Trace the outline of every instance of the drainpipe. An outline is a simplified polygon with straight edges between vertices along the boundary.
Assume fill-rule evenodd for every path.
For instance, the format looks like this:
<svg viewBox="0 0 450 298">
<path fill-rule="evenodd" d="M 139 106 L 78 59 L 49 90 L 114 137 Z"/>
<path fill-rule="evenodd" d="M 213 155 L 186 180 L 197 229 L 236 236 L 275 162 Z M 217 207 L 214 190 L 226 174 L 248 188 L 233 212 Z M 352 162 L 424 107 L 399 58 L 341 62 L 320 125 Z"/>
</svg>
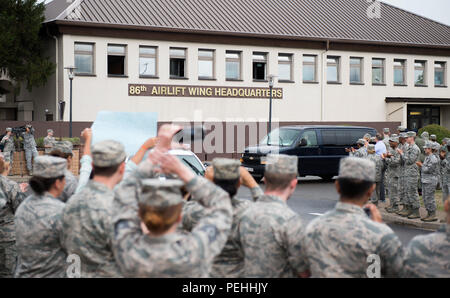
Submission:
<svg viewBox="0 0 450 298">
<path fill-rule="evenodd" d="M 324 99 L 325 90 L 326 74 L 325 67 L 324 69 L 325 64 L 324 62 L 326 58 L 325 54 L 329 51 L 330 46 L 330 42 L 331 41 L 327 40 L 326 45 L 326 49 L 321 55 L 321 72 L 322 76 L 321 85 L 321 121 L 324 121 L 325 117 L 324 110 L 324 104 L 325 98 Z"/>
<path fill-rule="evenodd" d="M 56 119 L 59 119 L 59 106 L 58 102 L 59 92 L 59 50 L 58 37 L 57 37 L 53 35 L 52 36 L 55 41 L 56 53 L 56 72 L 55 70 L 56 84 L 55 105 L 56 109 L 55 110 L 54 117 L 56 117 Z"/>
</svg>

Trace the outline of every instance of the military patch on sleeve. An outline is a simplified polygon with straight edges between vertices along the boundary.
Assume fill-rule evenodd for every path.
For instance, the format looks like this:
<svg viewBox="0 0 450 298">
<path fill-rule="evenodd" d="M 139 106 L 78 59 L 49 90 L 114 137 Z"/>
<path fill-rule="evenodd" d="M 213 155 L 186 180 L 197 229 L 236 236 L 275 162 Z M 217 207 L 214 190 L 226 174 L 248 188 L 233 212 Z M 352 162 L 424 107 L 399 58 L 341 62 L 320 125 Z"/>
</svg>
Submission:
<svg viewBox="0 0 450 298">
<path fill-rule="evenodd" d="M 218 229 L 213 225 L 206 225 L 202 227 L 198 230 L 205 232 L 208 235 L 209 243 L 211 243 L 215 241 L 217 237 L 218 231 Z"/>
</svg>

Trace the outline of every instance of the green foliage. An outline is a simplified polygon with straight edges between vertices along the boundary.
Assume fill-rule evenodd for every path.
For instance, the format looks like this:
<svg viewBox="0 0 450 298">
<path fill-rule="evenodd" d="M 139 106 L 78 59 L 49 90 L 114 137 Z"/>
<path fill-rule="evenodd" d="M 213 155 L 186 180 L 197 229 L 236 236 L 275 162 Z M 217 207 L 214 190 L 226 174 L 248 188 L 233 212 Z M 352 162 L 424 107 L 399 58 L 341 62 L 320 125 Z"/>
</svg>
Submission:
<svg viewBox="0 0 450 298">
<path fill-rule="evenodd" d="M 81 143 L 80 138 L 76 137 L 74 138 L 62 138 L 63 141 L 68 141 L 72 143 L 74 147 L 75 146 L 79 146 Z"/>
<path fill-rule="evenodd" d="M 0 0 L 0 71 L 8 74 L 11 79 L 17 83 L 16 90 L 20 88 L 20 82 L 26 82 L 26 86 L 29 91 L 34 87 L 38 87 L 43 86 L 54 72 L 56 66 L 49 59 L 43 55 L 44 49 L 44 41 L 40 33 L 45 17 L 44 18 L 45 5 L 34 0 Z"/>
<path fill-rule="evenodd" d="M 35 139 L 37 147 L 38 148 L 44 148 L 44 137 L 40 137 L 40 138 Z"/>
<path fill-rule="evenodd" d="M 77 138 L 55 138 L 56 141 L 68 141 L 72 143 L 74 147 L 75 146 L 79 146 L 81 142 L 80 143 L 80 138 L 76 137 Z M 44 145 L 44 137 L 39 137 L 41 138 L 37 138 L 36 141 L 37 148 L 45 148 Z"/>
<path fill-rule="evenodd" d="M 437 142 L 442 143 L 442 139 L 446 138 L 450 138 L 450 130 L 444 127 L 437 125 L 433 124 L 435 125 L 430 125 L 420 129 L 418 134 L 419 136 L 424 132 L 426 131 L 427 132 L 431 135 L 436 135 L 437 137 Z"/>
</svg>

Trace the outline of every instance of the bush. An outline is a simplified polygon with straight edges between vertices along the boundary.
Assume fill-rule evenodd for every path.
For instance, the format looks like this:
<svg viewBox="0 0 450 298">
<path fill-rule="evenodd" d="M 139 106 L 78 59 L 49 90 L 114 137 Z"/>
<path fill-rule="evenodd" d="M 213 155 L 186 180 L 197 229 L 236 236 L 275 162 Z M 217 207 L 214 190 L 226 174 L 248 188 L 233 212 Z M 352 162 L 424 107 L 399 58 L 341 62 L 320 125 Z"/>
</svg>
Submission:
<svg viewBox="0 0 450 298">
<path fill-rule="evenodd" d="M 80 145 L 80 138 L 55 138 L 56 141 L 67 141 L 71 142 L 74 146 L 76 146 Z M 43 149 L 44 147 L 44 137 L 39 137 L 41 138 L 37 138 L 36 141 L 37 148 L 39 148 Z"/>
<path fill-rule="evenodd" d="M 450 138 L 450 130 L 444 127 L 437 125 L 429 125 L 419 130 L 419 136 L 424 132 L 426 131 L 427 132 L 431 135 L 436 135 L 437 137 L 437 143 L 438 141 L 441 145 L 443 139 L 446 138 Z"/>
</svg>

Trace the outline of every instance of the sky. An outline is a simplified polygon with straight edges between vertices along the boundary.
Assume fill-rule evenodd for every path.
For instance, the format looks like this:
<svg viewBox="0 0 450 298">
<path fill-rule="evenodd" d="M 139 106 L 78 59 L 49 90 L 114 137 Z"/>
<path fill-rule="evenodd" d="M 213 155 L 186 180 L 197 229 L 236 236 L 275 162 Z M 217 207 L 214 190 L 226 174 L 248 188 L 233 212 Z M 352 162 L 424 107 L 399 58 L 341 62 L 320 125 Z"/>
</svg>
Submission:
<svg viewBox="0 0 450 298">
<path fill-rule="evenodd" d="M 381 0 L 384 2 L 415 13 L 420 15 L 437 21 L 450 26 L 450 1 L 448 0 L 391 0 Z M 38 0 L 38 2 L 51 2 L 51 0 Z M 159 1 L 165 1 L 161 0 Z M 328 1 L 324 0 L 322 1 Z"/>
</svg>

